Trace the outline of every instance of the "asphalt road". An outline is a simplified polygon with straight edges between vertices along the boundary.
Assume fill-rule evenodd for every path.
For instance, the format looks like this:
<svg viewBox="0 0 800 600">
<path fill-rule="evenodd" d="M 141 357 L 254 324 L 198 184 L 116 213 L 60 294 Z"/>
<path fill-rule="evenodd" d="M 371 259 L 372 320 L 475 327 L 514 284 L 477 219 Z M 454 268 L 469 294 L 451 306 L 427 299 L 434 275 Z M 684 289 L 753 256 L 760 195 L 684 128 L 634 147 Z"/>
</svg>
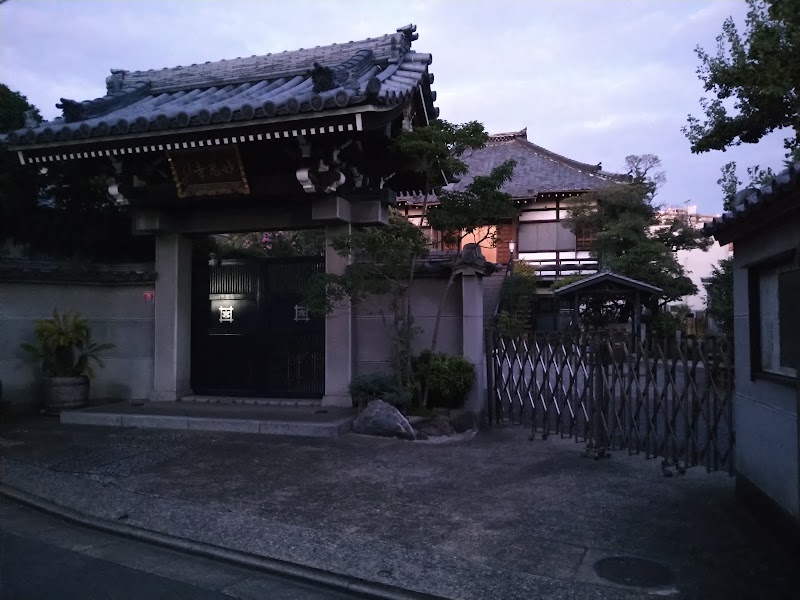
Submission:
<svg viewBox="0 0 800 600">
<path fill-rule="evenodd" d="M 0 597 L 4 600 L 36 600 L 40 599 L 79 600 L 230 600 L 234 598 L 242 600 L 345 600 L 351 598 L 249 570 L 76 526 L 0 498 Z"/>
</svg>

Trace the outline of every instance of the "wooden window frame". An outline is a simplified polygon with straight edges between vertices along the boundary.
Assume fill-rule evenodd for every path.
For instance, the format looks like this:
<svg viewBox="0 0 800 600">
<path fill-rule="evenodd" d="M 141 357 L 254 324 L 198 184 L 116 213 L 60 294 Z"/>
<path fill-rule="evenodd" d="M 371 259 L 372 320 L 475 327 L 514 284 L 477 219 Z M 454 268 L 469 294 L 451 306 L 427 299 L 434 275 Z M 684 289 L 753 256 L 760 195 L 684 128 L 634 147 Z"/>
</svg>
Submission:
<svg viewBox="0 0 800 600">
<path fill-rule="evenodd" d="M 747 277 L 749 346 L 750 366 L 750 381 L 761 380 L 767 380 L 782 384 L 795 386 L 797 381 L 796 376 L 764 370 L 762 362 L 761 315 L 761 303 L 760 282 L 762 273 L 766 271 L 786 267 L 791 268 L 795 253 L 795 250 L 788 250 L 746 266 Z"/>
</svg>

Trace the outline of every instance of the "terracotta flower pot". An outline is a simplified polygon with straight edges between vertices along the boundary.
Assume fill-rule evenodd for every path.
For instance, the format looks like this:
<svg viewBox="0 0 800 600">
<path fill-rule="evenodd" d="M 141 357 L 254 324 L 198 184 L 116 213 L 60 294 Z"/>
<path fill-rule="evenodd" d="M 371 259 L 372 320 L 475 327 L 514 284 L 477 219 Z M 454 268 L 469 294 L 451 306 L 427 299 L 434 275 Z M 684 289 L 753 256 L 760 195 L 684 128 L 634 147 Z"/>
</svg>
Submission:
<svg viewBox="0 0 800 600">
<path fill-rule="evenodd" d="M 79 377 L 47 377 L 43 379 L 45 409 L 48 414 L 58 414 L 63 410 L 75 409 L 86 405 L 89 393 L 89 379 L 83 375 Z"/>
</svg>

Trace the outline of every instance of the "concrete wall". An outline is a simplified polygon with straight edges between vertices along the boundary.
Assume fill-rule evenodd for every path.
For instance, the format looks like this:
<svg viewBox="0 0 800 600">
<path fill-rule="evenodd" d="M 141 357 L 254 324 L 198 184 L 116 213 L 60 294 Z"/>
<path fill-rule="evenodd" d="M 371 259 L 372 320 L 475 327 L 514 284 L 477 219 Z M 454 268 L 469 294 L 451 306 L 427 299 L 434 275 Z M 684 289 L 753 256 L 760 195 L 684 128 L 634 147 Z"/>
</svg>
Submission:
<svg viewBox="0 0 800 600">
<path fill-rule="evenodd" d="M 388 335 L 390 323 L 389 299 L 385 297 L 370 297 L 355 308 L 355 374 L 361 374 L 389 370 L 391 357 L 391 343 Z M 430 347 L 433 328 L 438 307 L 447 279 L 443 278 L 418 278 L 415 282 L 411 293 L 412 309 L 417 327 L 423 331 L 414 337 L 414 352 L 419 352 Z M 458 355 L 462 354 L 462 299 L 461 278 L 458 277 L 449 291 L 445 303 L 437 341 L 437 351 Z M 387 323 L 384 322 L 381 312 L 386 315 Z"/>
<path fill-rule="evenodd" d="M 146 302 L 143 293 L 154 289 L 153 283 L 94 285 L 54 283 L 12 283 L 0 281 L 0 379 L 3 385 L 3 401 L 9 403 L 12 412 L 26 412 L 35 408 L 38 397 L 39 368 L 20 348 L 20 342 L 35 342 L 33 330 L 35 320 L 50 317 L 53 309 L 77 311 L 89 320 L 93 341 L 116 344 L 115 348 L 104 353 L 105 369 L 96 369 L 96 379 L 92 381 L 90 394 L 94 398 L 146 398 L 153 384 L 154 326 L 154 304 Z"/>
<path fill-rule="evenodd" d="M 738 472 L 757 486 L 791 515 L 800 520 L 800 484 L 798 480 L 798 403 L 795 385 L 788 381 L 784 383 L 759 379 L 751 380 L 748 286 L 746 265 L 797 247 L 800 228 L 800 215 L 764 229 L 758 235 L 748 239 L 736 240 L 734 258 L 735 345 L 736 389 L 734 404 L 734 420 L 736 435 L 736 467 Z"/>
<path fill-rule="evenodd" d="M 714 267 L 723 259 L 730 257 L 733 251 L 730 244 L 722 246 L 715 243 L 705 251 L 698 249 L 677 251 L 677 260 L 684 268 L 687 274 L 698 289 L 698 294 L 683 297 L 680 301 L 685 303 L 693 310 L 705 310 L 706 294 L 702 279 L 710 276 Z"/>
</svg>

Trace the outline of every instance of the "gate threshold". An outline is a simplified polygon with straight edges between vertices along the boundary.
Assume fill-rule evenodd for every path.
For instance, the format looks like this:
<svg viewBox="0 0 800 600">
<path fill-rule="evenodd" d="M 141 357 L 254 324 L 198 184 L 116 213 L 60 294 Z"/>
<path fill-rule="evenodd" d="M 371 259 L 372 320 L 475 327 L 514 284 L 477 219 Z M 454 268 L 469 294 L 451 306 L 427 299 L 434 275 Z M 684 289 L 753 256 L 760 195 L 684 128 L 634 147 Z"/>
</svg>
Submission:
<svg viewBox="0 0 800 600">
<path fill-rule="evenodd" d="M 318 404 L 302 406 L 267 405 L 226 403 L 178 402 L 146 402 L 140 405 L 121 402 L 62 412 L 60 418 L 64 424 L 202 431 L 210 431 L 309 437 L 334 437 L 349 432 L 356 415 L 353 409 L 330 407 L 321 408 Z"/>
<path fill-rule="evenodd" d="M 230 404 L 249 405 L 272 406 L 294 406 L 298 407 L 303 406 L 321 406 L 321 400 L 318 398 L 314 399 L 302 398 L 276 398 L 246 397 L 194 394 L 181 397 L 180 402 L 206 403 L 213 404 Z"/>
</svg>

